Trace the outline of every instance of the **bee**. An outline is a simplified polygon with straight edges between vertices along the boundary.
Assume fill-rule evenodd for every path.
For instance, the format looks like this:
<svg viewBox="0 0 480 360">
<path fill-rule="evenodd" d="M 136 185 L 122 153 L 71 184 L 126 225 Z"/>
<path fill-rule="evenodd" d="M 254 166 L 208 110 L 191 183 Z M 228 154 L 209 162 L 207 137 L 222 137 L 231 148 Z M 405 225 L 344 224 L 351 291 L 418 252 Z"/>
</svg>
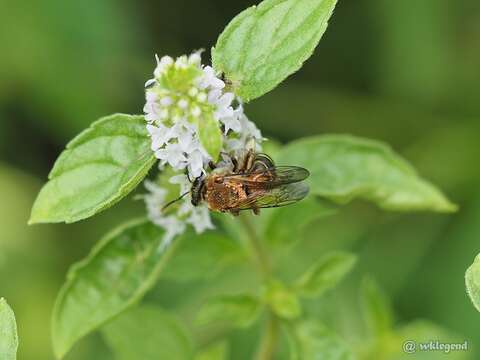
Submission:
<svg viewBox="0 0 480 360">
<path fill-rule="evenodd" d="M 271 158 L 267 155 L 250 149 L 241 159 L 227 158 L 232 166 L 218 166 L 211 164 L 213 170 L 210 174 L 194 179 L 190 193 L 191 197 L 191 203 L 196 206 L 205 201 L 211 211 L 227 212 L 237 216 L 241 210 L 251 210 L 258 215 L 261 208 L 268 208 L 284 206 L 300 201 L 309 193 L 308 185 L 304 181 L 309 175 L 309 171 L 303 168 L 294 166 L 276 166 Z"/>
</svg>

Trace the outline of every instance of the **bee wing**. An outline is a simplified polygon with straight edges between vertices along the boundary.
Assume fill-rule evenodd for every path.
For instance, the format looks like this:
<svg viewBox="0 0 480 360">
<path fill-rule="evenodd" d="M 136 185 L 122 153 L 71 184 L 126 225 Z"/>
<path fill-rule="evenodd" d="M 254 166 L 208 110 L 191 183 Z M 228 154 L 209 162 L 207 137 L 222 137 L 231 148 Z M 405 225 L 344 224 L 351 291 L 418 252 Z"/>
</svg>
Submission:
<svg viewBox="0 0 480 360">
<path fill-rule="evenodd" d="M 308 194 L 309 188 L 307 184 L 303 182 L 295 182 L 297 183 L 283 184 L 270 189 L 258 189 L 249 194 L 247 198 L 239 202 L 237 208 L 240 210 L 245 210 L 255 208 L 267 208 L 278 207 L 292 204 L 301 200 Z"/>
<path fill-rule="evenodd" d="M 310 175 L 309 171 L 301 167 L 293 166 L 279 166 L 243 174 L 234 174 L 225 176 L 226 180 L 239 182 L 254 187 L 263 187 L 272 188 L 277 186 L 299 182 L 306 179 Z"/>
</svg>

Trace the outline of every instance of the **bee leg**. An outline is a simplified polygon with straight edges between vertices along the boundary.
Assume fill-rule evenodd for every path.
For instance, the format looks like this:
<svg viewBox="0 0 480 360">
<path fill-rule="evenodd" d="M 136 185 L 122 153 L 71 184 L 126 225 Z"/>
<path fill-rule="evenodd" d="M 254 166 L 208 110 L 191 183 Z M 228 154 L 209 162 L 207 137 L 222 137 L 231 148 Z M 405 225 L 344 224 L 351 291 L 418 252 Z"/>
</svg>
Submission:
<svg viewBox="0 0 480 360">
<path fill-rule="evenodd" d="M 255 207 L 253 208 L 252 209 L 253 213 L 256 215 L 260 215 L 260 209 L 256 207 Z"/>
<path fill-rule="evenodd" d="M 240 212 L 240 210 L 236 209 L 230 209 L 229 212 L 234 216 L 239 216 Z"/>
<path fill-rule="evenodd" d="M 244 169 L 242 169 L 244 173 L 250 173 L 252 170 L 254 164 L 255 158 L 255 152 L 251 149 L 250 149 L 247 154 L 244 161 L 243 168 Z"/>
<path fill-rule="evenodd" d="M 236 159 L 232 157 L 231 159 L 233 166 L 234 170 L 232 171 L 236 172 L 239 170 L 237 170 L 238 168 L 238 163 L 237 159 Z"/>
<path fill-rule="evenodd" d="M 217 166 L 216 165 L 213 161 L 210 161 L 209 164 L 208 164 L 211 170 L 215 170 Z"/>
</svg>

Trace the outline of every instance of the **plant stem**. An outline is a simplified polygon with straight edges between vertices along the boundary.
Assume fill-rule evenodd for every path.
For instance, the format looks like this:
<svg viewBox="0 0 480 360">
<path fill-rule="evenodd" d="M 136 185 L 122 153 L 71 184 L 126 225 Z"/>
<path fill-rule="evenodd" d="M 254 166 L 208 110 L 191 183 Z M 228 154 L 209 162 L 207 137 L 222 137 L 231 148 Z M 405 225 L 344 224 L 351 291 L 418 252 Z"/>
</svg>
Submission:
<svg viewBox="0 0 480 360">
<path fill-rule="evenodd" d="M 251 246 L 253 252 L 259 269 L 263 277 L 267 280 L 270 276 L 271 270 L 270 260 L 267 255 L 262 246 L 260 239 L 259 239 L 254 225 L 251 221 L 249 215 L 244 214 L 240 215 L 240 219 L 245 228 L 248 235 L 249 242 Z"/>
<path fill-rule="evenodd" d="M 269 312 L 267 321 L 262 336 L 260 345 L 256 355 L 256 360 L 269 360 L 273 359 L 274 354 L 276 346 L 278 335 L 278 320 L 274 313 Z"/>
<path fill-rule="evenodd" d="M 259 271 L 266 283 L 271 279 L 271 265 L 269 256 L 264 250 L 254 225 L 252 222 L 248 214 L 241 214 L 240 219 L 248 235 L 249 242 L 257 263 Z M 269 360 L 273 359 L 277 343 L 278 333 L 278 318 L 270 309 L 268 312 L 268 317 L 265 324 L 264 329 L 256 356 L 256 360 Z"/>
</svg>

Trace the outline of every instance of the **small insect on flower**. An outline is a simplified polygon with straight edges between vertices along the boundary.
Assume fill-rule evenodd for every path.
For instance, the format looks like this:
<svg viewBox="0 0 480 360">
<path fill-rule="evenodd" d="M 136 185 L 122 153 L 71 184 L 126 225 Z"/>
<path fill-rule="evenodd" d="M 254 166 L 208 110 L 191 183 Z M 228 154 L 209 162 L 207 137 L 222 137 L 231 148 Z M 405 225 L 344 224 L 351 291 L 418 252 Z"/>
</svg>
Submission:
<svg viewBox="0 0 480 360">
<path fill-rule="evenodd" d="M 264 139 L 259 129 L 245 114 L 241 99 L 235 96 L 231 90 L 228 81 L 210 66 L 201 65 L 200 51 L 174 59 L 168 56 L 157 58 L 157 65 L 154 71 L 154 78 L 146 82 L 146 103 L 144 108 L 147 131 L 151 139 L 151 149 L 159 160 L 160 176 L 154 181 L 145 183 L 148 193 L 143 196 L 147 206 L 148 216 L 153 223 L 165 229 L 163 246 L 167 246 L 174 238 L 184 232 L 190 224 L 198 234 L 214 227 L 207 202 L 203 201 L 195 206 L 191 203 L 192 179 L 197 179 L 196 184 L 210 172 L 209 163 L 218 159 L 220 153 L 227 153 L 238 159 L 250 142 L 259 149 Z M 225 168 L 220 162 L 218 168 Z"/>
<path fill-rule="evenodd" d="M 308 185 L 303 181 L 310 175 L 307 169 L 294 166 L 275 166 L 273 161 L 267 154 L 257 153 L 250 148 L 245 155 L 238 159 L 224 155 L 224 160 L 221 164 L 213 165 L 214 169 L 210 174 L 197 178 L 193 183 L 191 191 L 191 201 L 194 206 L 198 206 L 202 202 L 206 202 L 210 211 L 228 212 L 237 216 L 241 210 L 251 210 L 258 215 L 261 208 L 279 207 L 295 203 L 303 199 L 309 192 Z"/>
</svg>

